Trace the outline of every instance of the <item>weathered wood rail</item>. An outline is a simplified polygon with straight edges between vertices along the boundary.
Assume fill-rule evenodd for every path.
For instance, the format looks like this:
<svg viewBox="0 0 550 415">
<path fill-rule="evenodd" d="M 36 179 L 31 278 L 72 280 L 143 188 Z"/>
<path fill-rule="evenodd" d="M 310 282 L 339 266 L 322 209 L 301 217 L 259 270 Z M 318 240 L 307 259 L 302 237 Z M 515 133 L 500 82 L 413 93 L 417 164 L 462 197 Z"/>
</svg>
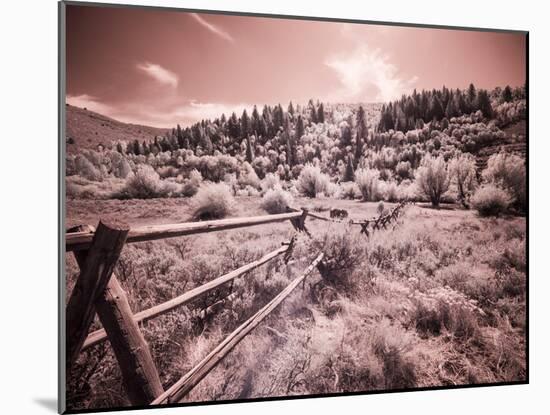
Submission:
<svg viewBox="0 0 550 415">
<path fill-rule="evenodd" d="M 164 393 L 162 385 L 148 345 L 139 327 L 139 323 L 174 310 L 207 293 L 243 275 L 283 254 L 286 262 L 292 251 L 295 239 L 256 260 L 165 302 L 135 314 L 131 310 L 126 295 L 113 271 L 125 243 L 146 241 L 240 228 L 289 220 L 297 231 L 304 230 L 305 211 L 282 214 L 191 223 L 145 226 L 130 229 L 127 225 L 100 222 L 96 230 L 88 225 L 72 228 L 66 234 L 66 252 L 72 251 L 80 268 L 80 272 L 66 307 L 66 340 L 67 344 L 66 369 L 68 374 L 82 350 L 108 339 L 120 367 L 124 388 L 132 405 L 148 405 Z M 96 312 L 104 328 L 88 334 Z M 262 319 L 275 307 L 271 307 L 266 313 Z M 202 372 L 201 379 L 208 372 Z"/>
<path fill-rule="evenodd" d="M 397 218 L 407 203 L 403 201 L 387 214 L 360 221 L 344 221 L 327 218 L 304 209 L 300 210 L 289 208 L 287 213 L 280 214 L 189 223 L 143 226 L 131 229 L 125 224 L 100 222 L 96 230 L 88 225 L 72 228 L 66 232 L 66 252 L 73 252 L 81 270 L 66 307 L 67 373 L 71 370 L 81 351 L 108 339 L 121 370 L 124 388 L 132 405 L 153 405 L 176 402 L 184 398 L 225 356 L 290 295 L 293 291 L 316 267 L 321 271 L 324 254 L 320 253 L 306 269 L 273 299 L 235 330 L 213 350 L 193 369 L 164 391 L 148 345 L 139 327 L 140 323 L 175 310 L 208 293 L 246 274 L 281 255 L 287 263 L 293 252 L 295 237 L 281 247 L 253 261 L 165 302 L 134 314 L 129 305 L 126 294 L 113 271 L 125 243 L 140 242 L 241 228 L 277 222 L 290 221 L 295 230 L 310 235 L 305 226 L 307 215 L 320 220 L 361 226 L 361 232 L 369 236 L 369 225 L 374 230 L 379 229 Z M 89 333 L 96 312 L 103 328 Z M 234 298 L 235 293 L 231 293 L 228 297 L 208 306 L 213 307 Z M 208 314 L 208 307 L 197 314 Z"/>
<path fill-rule="evenodd" d="M 148 241 L 211 232 L 247 227 L 301 218 L 304 214 L 300 211 L 273 215 L 268 215 L 244 218 L 235 218 L 197 222 L 190 222 L 175 224 L 166 224 L 137 227 L 130 229 L 126 238 L 126 243 L 130 243 Z M 71 233 L 66 234 L 66 251 L 75 251 L 88 249 L 92 243 L 93 233 L 84 231 Z"/>
</svg>

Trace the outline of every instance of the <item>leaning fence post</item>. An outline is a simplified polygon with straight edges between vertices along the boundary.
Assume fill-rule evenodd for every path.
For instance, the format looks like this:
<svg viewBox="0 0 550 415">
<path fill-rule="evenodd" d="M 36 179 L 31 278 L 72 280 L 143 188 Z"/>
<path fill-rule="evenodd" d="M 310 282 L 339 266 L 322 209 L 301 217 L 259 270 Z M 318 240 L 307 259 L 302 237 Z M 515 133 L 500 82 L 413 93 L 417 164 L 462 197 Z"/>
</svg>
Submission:
<svg viewBox="0 0 550 415">
<path fill-rule="evenodd" d="M 138 324 L 134 319 L 133 314 L 124 291 L 115 275 L 113 275 L 104 293 L 96 303 L 96 311 L 105 330 L 118 362 L 123 378 L 123 384 L 129 399 L 133 405 L 147 405 L 164 391 L 148 345 L 139 328 Z"/>
<path fill-rule="evenodd" d="M 129 230 L 127 226 L 115 226 L 100 222 L 92 240 L 89 250 L 79 265 L 81 270 L 66 307 L 66 323 L 67 359 L 66 366 L 68 372 L 78 355 L 94 318 L 96 300 L 104 291 L 108 283 L 115 265 L 125 241 Z"/>
<path fill-rule="evenodd" d="M 164 391 L 147 343 L 142 334 L 130 308 L 127 297 L 114 272 L 102 293 L 95 301 L 95 309 L 104 328 L 122 373 L 123 384 L 129 399 L 133 405 L 147 405 Z M 74 251 L 75 257 L 80 267 L 84 268 L 87 255 L 87 251 Z M 74 231 L 88 231 L 93 232 L 93 227 L 80 227 L 70 229 Z"/>
</svg>

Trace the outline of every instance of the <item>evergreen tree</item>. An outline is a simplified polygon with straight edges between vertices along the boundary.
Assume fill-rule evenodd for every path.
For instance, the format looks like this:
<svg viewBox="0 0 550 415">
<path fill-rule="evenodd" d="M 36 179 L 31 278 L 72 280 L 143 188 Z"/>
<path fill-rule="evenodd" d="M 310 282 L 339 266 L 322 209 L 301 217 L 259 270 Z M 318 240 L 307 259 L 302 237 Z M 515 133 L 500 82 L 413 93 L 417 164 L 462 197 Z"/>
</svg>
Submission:
<svg viewBox="0 0 550 415">
<path fill-rule="evenodd" d="M 241 117 L 241 135 L 243 136 L 247 136 L 250 132 L 250 120 L 246 110 L 245 108 Z"/>
<path fill-rule="evenodd" d="M 325 118 L 324 107 L 322 103 L 320 103 L 317 109 L 317 122 L 322 123 L 326 122 L 325 121 Z"/>
<path fill-rule="evenodd" d="M 133 154 L 138 155 L 142 154 L 141 153 L 139 141 L 136 138 L 133 143 Z"/>
<path fill-rule="evenodd" d="M 288 110 L 287 110 L 290 115 L 294 116 L 295 112 L 292 102 L 291 100 L 288 107 Z"/>
<path fill-rule="evenodd" d="M 296 120 L 295 135 L 295 143 L 299 143 L 301 138 L 304 134 L 305 130 L 303 120 L 301 115 L 298 115 L 297 122 Z"/>
<path fill-rule="evenodd" d="M 359 162 L 360 158 L 362 155 L 363 144 L 366 140 L 368 136 L 368 132 L 366 114 L 362 106 L 360 106 L 357 113 L 356 123 L 357 127 L 356 138 L 355 161 L 356 166 Z"/>
<path fill-rule="evenodd" d="M 507 85 L 502 92 L 501 96 L 501 100 L 504 102 L 510 102 L 513 100 L 512 93 L 512 89 Z"/>
<path fill-rule="evenodd" d="M 118 142 L 116 148 L 117 148 L 117 152 L 121 153 L 119 154 L 124 154 L 124 150 L 122 146 L 121 142 Z"/>
<path fill-rule="evenodd" d="M 252 147 L 250 134 L 248 134 L 246 140 L 246 158 L 247 162 L 252 163 L 252 162 L 254 158 L 253 149 Z"/>
<path fill-rule="evenodd" d="M 491 118 L 493 114 L 493 112 L 488 92 L 485 90 L 480 89 L 477 94 L 477 107 L 483 114 L 486 118 Z"/>
<path fill-rule="evenodd" d="M 344 173 L 343 182 L 353 182 L 355 179 L 355 175 L 352 157 L 348 155 L 346 167 Z"/>
</svg>

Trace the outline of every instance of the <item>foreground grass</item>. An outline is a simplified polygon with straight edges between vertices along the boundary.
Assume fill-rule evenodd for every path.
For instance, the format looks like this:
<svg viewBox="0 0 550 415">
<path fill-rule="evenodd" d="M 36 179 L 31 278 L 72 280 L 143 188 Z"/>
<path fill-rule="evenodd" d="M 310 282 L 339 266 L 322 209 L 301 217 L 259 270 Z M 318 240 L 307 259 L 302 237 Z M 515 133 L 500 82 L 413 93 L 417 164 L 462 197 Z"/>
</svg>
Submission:
<svg viewBox="0 0 550 415">
<path fill-rule="evenodd" d="M 469 211 L 410 206 L 393 230 L 382 231 L 367 241 L 356 228 L 307 220 L 314 241 L 301 237 L 292 262 L 286 265 L 277 259 L 235 282 L 233 289 L 237 297 L 202 320 L 193 316 L 193 311 L 227 296 L 231 287 L 226 287 L 189 306 L 141 325 L 149 343 L 164 386 L 168 387 L 217 345 L 232 330 L 266 303 L 304 269 L 320 248 L 339 261 L 328 280 L 316 274 L 240 345 L 185 398 L 190 401 L 263 397 L 511 381 L 525 379 L 525 296 L 526 278 L 525 219 L 521 218 L 484 219 Z M 125 247 L 116 271 L 129 294 L 133 311 L 139 311 L 166 300 L 248 262 L 277 247 L 294 233 L 289 223 L 283 223 L 201 236 L 129 245 Z M 69 382 L 69 407 L 73 409 L 127 405 L 117 365 L 107 343 L 82 354 Z M 96 223 L 100 212 L 127 220 L 130 224 L 189 220 L 190 210 L 184 200 L 140 201 L 139 207 L 128 201 L 69 201 L 68 224 Z M 318 210 L 334 207 L 347 209 L 353 219 L 376 214 L 377 204 L 352 201 L 298 199 L 294 204 Z M 259 198 L 239 198 L 234 216 L 262 214 Z M 77 272 L 73 257 L 67 256 L 69 290 Z"/>
</svg>

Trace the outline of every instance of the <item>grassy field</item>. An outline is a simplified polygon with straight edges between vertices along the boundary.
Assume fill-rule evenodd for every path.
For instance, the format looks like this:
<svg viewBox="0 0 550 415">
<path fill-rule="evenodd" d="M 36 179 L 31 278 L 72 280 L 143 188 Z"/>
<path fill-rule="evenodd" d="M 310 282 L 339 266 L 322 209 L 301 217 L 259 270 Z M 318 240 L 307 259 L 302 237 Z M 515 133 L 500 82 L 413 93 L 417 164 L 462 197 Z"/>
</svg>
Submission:
<svg viewBox="0 0 550 415">
<path fill-rule="evenodd" d="M 278 259 L 237 280 L 232 288 L 238 295 L 202 320 L 191 313 L 230 294 L 227 286 L 188 306 L 141 325 L 166 389 L 248 317 L 264 305 L 304 269 L 321 249 L 338 263 L 331 280 L 323 280 L 316 271 L 308 278 L 306 286 L 297 290 L 185 398 L 194 401 L 408 388 L 524 380 L 526 375 L 525 344 L 526 226 L 524 217 L 479 218 L 475 212 L 448 205 L 436 210 L 424 205 L 410 205 L 393 228 L 379 232 L 367 240 L 356 228 L 307 219 L 306 224 L 313 238 L 302 235 L 289 265 Z M 290 222 L 197 236 L 127 245 L 115 270 L 128 294 L 134 312 L 153 306 L 255 259 L 276 248 L 294 234 Z M 117 365 L 107 343 L 83 352 L 68 383 L 68 404 L 71 409 L 128 405 Z M 188 221 L 192 212 L 187 198 L 133 201 L 107 200 L 67 200 L 67 226 L 87 223 L 95 226 L 99 218 L 124 220 L 131 225 Z M 376 215 L 378 204 L 347 200 L 297 198 L 294 205 L 322 211 L 331 208 L 347 209 L 351 218 L 359 219 Z M 264 214 L 258 197 L 237 197 L 232 217 Z M 72 253 L 67 255 L 69 292 L 78 271 Z M 394 205 L 386 202 L 386 210 Z"/>
</svg>

